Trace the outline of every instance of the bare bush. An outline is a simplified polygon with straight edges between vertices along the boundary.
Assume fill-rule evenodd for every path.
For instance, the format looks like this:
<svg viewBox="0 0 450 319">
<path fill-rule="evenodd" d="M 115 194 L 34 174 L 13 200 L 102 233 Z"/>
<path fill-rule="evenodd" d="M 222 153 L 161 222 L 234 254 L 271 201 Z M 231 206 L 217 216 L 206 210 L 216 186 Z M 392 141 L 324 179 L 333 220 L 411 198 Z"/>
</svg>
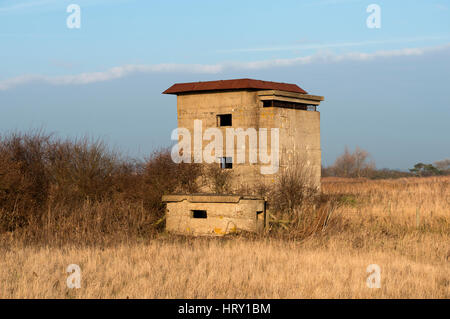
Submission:
<svg viewBox="0 0 450 319">
<path fill-rule="evenodd" d="M 319 191 L 311 184 L 312 176 L 312 172 L 310 167 L 306 165 L 304 160 L 296 160 L 292 165 L 281 169 L 281 172 L 274 186 L 268 195 L 271 210 L 275 212 L 282 212 L 290 214 L 293 210 L 295 208 L 316 195 Z"/>
<path fill-rule="evenodd" d="M 151 210 L 156 213 L 161 218 L 164 213 L 164 205 L 161 201 L 162 195 L 176 192 L 181 193 L 194 193 L 198 191 L 199 187 L 197 181 L 202 172 L 201 167 L 197 164 L 184 163 L 176 164 L 172 159 L 169 150 L 163 150 L 152 153 L 153 154 L 144 166 L 143 177 L 143 198 L 146 208 Z"/>
<path fill-rule="evenodd" d="M 291 238 L 304 239 L 323 232 L 330 226 L 334 227 L 339 224 L 339 216 L 334 216 L 334 213 L 339 206 L 339 202 L 334 197 L 321 194 L 317 194 L 306 201 L 304 201 L 293 209 L 290 214 L 286 215 L 284 220 L 278 220 L 278 227 L 274 228 L 274 233 L 279 235 L 286 236 Z"/>
<path fill-rule="evenodd" d="M 49 181 L 46 173 L 45 158 L 45 152 L 50 137 L 39 132 L 23 134 L 14 133 L 0 139 L 0 208 L 2 208 L 0 215 L 0 231 L 12 231 L 18 227 L 22 227 L 30 223 L 32 219 L 38 220 L 42 208 L 46 205 L 49 188 Z"/>
<path fill-rule="evenodd" d="M 443 172 L 443 174 L 450 174 L 450 159 L 444 159 L 446 160 L 436 161 L 434 164 L 435 167 L 439 170 Z"/>
<path fill-rule="evenodd" d="M 313 176 L 312 168 L 308 165 L 306 160 L 300 159 L 296 159 L 292 164 L 282 170 L 274 185 L 263 185 L 256 188 L 268 201 L 268 212 L 270 223 L 270 227 L 269 231 L 272 235 L 292 238 L 303 239 L 325 230 L 332 220 L 332 214 L 338 206 L 338 201 L 332 196 L 322 195 L 316 185 L 312 184 Z"/>
<path fill-rule="evenodd" d="M 114 188 L 114 176 L 118 171 L 120 166 L 118 156 L 108 150 L 102 141 L 85 138 L 79 140 L 55 141 L 48 146 L 48 171 L 52 186 L 51 193 L 51 199 L 56 202 L 69 201 L 100 200 L 111 198 Z"/>
<path fill-rule="evenodd" d="M 203 167 L 203 175 L 205 182 L 208 186 L 214 193 L 221 194 L 227 194 L 232 192 L 232 180 L 233 174 L 231 170 L 226 169 L 222 169 L 218 164 L 214 163 L 215 164 L 208 164 Z"/>
<path fill-rule="evenodd" d="M 192 193 L 198 190 L 197 181 L 201 175 L 201 167 L 197 164 L 177 164 L 173 162 L 168 150 L 155 151 L 146 162 L 121 159 L 119 154 L 110 151 L 101 141 L 88 139 L 62 140 L 38 132 L 25 134 L 11 134 L 0 139 L 0 233 L 11 232 L 29 235 L 20 237 L 25 241 L 30 235 L 33 239 L 67 241 L 70 226 L 84 234 L 86 243 L 91 243 L 102 236 L 116 236 L 116 240 L 126 240 L 144 233 L 148 233 L 164 225 L 159 222 L 164 213 L 164 206 L 161 200 L 163 194 L 175 192 Z M 106 211 L 101 211 L 102 206 Z"/>
<path fill-rule="evenodd" d="M 181 163 L 177 165 L 178 189 L 179 192 L 188 193 L 195 193 L 199 192 L 200 187 L 199 182 L 200 184 L 199 178 L 202 174 L 203 169 L 201 164 L 193 163 Z"/>
<path fill-rule="evenodd" d="M 331 169 L 332 171 L 331 175 L 342 177 L 369 177 L 375 168 L 375 163 L 372 161 L 370 161 L 370 154 L 366 151 L 357 147 L 353 153 L 350 152 L 346 146 L 344 153 L 336 159 L 334 164 Z"/>
</svg>

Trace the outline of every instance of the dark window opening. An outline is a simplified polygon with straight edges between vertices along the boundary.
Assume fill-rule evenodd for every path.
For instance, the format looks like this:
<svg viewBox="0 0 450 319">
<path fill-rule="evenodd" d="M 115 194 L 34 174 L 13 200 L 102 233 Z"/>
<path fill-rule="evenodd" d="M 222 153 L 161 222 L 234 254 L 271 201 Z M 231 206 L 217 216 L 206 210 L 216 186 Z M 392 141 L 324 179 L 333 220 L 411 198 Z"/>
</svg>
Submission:
<svg viewBox="0 0 450 319">
<path fill-rule="evenodd" d="M 207 211 L 205 210 L 192 210 L 192 217 L 195 218 L 207 218 Z"/>
<path fill-rule="evenodd" d="M 222 169 L 232 169 L 233 165 L 232 164 L 232 157 L 222 157 L 220 160 L 220 164 Z"/>
<path fill-rule="evenodd" d="M 272 107 L 273 105 L 273 100 L 263 100 L 263 107 Z"/>
<path fill-rule="evenodd" d="M 228 126 L 232 126 L 232 115 L 230 114 L 220 114 L 222 115 L 217 115 L 217 123 L 219 127 Z"/>
<path fill-rule="evenodd" d="M 308 105 L 308 104 L 292 102 L 275 100 L 263 100 L 263 107 L 273 107 L 290 108 L 303 110 L 312 111 L 316 111 L 316 106 L 314 105 Z"/>
</svg>

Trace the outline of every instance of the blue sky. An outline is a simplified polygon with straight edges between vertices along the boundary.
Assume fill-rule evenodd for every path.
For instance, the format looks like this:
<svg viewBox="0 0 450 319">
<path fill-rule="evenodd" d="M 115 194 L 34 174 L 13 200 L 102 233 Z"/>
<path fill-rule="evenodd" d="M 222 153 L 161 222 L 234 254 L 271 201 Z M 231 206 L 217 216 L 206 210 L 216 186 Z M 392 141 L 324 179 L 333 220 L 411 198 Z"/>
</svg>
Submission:
<svg viewBox="0 0 450 319">
<path fill-rule="evenodd" d="M 41 128 L 65 136 L 90 135 L 103 138 L 113 146 L 132 156 L 145 156 L 156 148 L 170 145 L 170 133 L 176 126 L 176 97 L 160 95 L 164 89 L 177 82 L 249 77 L 258 79 L 295 83 L 311 93 L 326 96 L 319 109 L 321 113 L 323 163 L 329 166 L 347 145 L 353 149 L 357 144 L 371 153 L 378 167 L 407 168 L 420 161 L 431 162 L 450 157 L 450 97 L 448 93 L 450 78 L 450 1 L 376 1 L 340 0 L 294 1 L 220 1 L 56 0 L 0 1 L 0 132 Z M 71 2 L 81 6 L 81 29 L 70 29 L 66 27 L 67 7 Z M 381 29 L 370 29 L 366 26 L 367 6 L 374 3 L 381 7 Z"/>
</svg>

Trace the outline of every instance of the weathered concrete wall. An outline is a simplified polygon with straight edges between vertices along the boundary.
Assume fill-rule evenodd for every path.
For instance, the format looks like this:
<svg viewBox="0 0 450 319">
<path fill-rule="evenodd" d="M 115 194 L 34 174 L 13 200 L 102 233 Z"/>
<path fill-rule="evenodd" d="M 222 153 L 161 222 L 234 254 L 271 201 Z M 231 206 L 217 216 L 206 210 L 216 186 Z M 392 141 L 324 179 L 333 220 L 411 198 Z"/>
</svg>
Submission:
<svg viewBox="0 0 450 319">
<path fill-rule="evenodd" d="M 170 196 L 164 196 L 162 200 L 166 202 L 166 230 L 172 233 L 194 235 L 209 235 L 220 236 L 241 231 L 257 232 L 264 229 L 265 215 L 264 199 L 242 198 L 239 196 L 199 196 L 193 195 L 189 196 L 175 195 Z M 192 210 L 203 210 L 207 211 L 207 218 L 194 218 Z"/>
<path fill-rule="evenodd" d="M 260 110 L 257 97 L 254 92 L 240 91 L 235 92 L 224 92 L 201 94 L 197 94 L 179 95 L 177 99 L 178 123 L 178 127 L 186 128 L 190 130 L 192 140 L 190 145 L 194 145 L 194 120 L 198 119 L 202 121 L 202 129 L 204 133 L 207 128 L 213 127 L 217 127 L 217 114 L 232 114 L 232 127 L 237 128 L 251 128 L 259 129 L 259 112 Z M 250 165 L 248 160 L 243 164 L 233 164 L 234 185 L 238 185 L 247 182 L 253 184 L 257 182 L 259 178 L 259 165 Z M 223 156 L 226 156 L 226 145 L 225 141 L 226 131 L 226 127 L 218 127 L 222 132 L 223 138 Z M 246 159 L 248 159 L 249 145 L 247 140 L 246 145 Z M 209 141 L 203 141 L 203 148 L 207 145 Z"/>
<path fill-rule="evenodd" d="M 262 182 L 267 183 L 273 183 L 282 170 L 296 162 L 300 161 L 310 176 L 311 186 L 320 187 L 321 160 L 320 137 L 320 112 L 274 107 L 263 107 L 263 103 L 260 99 L 257 91 L 241 91 L 189 94 L 177 95 L 178 127 L 190 129 L 192 141 L 191 145 L 194 145 L 194 119 L 202 120 L 202 132 L 211 127 L 217 127 L 216 115 L 221 114 L 232 114 L 232 128 L 254 128 L 258 131 L 261 127 L 269 129 L 268 136 L 268 147 L 269 153 L 271 148 L 270 128 L 279 128 L 280 136 L 280 169 L 276 174 L 268 175 L 261 174 L 261 166 L 267 166 L 267 164 L 250 164 L 248 160 L 250 148 L 247 140 L 245 145 L 246 151 L 246 163 L 242 164 L 233 163 L 233 186 L 237 188 L 245 185 L 251 188 L 252 186 Z M 224 143 L 223 157 L 225 153 L 226 142 L 225 144 L 226 128 L 219 127 L 223 133 Z M 210 142 L 203 141 L 203 148 Z M 235 155 L 236 153 L 236 140 L 235 142 Z"/>
<path fill-rule="evenodd" d="M 311 111 L 274 107 L 264 108 L 268 117 L 273 117 L 273 127 L 278 127 L 280 131 L 280 171 L 294 165 L 298 165 L 297 168 L 302 170 L 306 178 L 311 179 L 311 186 L 316 187 L 320 187 L 321 168 L 320 127 L 320 113 L 316 111 Z"/>
</svg>

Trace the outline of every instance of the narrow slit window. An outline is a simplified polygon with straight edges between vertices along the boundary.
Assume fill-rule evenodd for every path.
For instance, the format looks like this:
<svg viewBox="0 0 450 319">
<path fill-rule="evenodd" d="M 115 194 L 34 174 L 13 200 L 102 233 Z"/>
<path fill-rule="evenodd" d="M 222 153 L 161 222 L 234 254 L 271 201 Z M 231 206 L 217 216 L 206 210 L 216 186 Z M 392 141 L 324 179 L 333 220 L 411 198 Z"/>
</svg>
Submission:
<svg viewBox="0 0 450 319">
<path fill-rule="evenodd" d="M 192 210 L 192 217 L 195 218 L 200 218 L 202 219 L 207 218 L 207 211 L 205 210 Z"/>
<path fill-rule="evenodd" d="M 222 169 L 232 169 L 233 166 L 232 161 L 232 157 L 222 157 L 221 160 L 220 164 Z"/>
<path fill-rule="evenodd" d="M 273 100 L 263 100 L 263 107 L 272 107 L 273 105 Z"/>
<path fill-rule="evenodd" d="M 230 114 L 220 114 L 222 115 L 217 115 L 217 123 L 219 127 L 233 126 L 232 125 L 232 115 Z"/>
</svg>

